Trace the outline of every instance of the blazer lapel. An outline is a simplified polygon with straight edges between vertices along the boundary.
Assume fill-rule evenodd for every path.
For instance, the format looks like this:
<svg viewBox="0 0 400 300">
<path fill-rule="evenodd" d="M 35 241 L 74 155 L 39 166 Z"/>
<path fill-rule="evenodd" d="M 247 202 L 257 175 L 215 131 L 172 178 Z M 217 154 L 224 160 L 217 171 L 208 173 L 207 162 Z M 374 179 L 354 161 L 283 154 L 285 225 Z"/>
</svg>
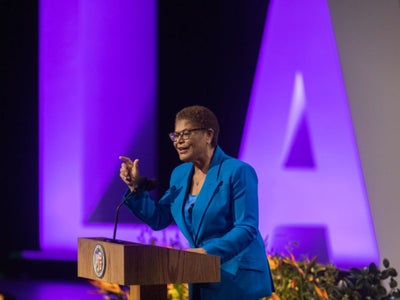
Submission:
<svg viewBox="0 0 400 300">
<path fill-rule="evenodd" d="M 199 232 L 201 231 L 201 227 L 207 210 L 214 198 L 215 193 L 218 187 L 221 183 L 219 177 L 220 168 L 223 161 L 224 154 L 222 150 L 217 146 L 204 183 L 193 208 L 192 215 L 192 220 L 194 236 L 194 241 L 196 245 L 198 242 Z"/>
<path fill-rule="evenodd" d="M 194 241 L 196 245 L 198 241 L 199 232 L 200 232 L 204 217 L 207 211 L 207 210 L 211 203 L 216 190 L 219 184 L 218 182 L 210 182 L 206 185 L 205 183 L 199 195 L 193 208 L 192 215 L 192 220 L 194 236 Z"/>
</svg>

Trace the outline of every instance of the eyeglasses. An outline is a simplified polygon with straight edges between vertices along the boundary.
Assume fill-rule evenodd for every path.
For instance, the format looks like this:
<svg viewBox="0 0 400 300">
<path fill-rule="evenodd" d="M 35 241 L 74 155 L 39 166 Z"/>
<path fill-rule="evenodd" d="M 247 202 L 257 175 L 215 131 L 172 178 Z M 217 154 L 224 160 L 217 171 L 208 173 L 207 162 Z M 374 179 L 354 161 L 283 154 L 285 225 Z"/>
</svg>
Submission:
<svg viewBox="0 0 400 300">
<path fill-rule="evenodd" d="M 172 142 L 176 142 L 177 141 L 182 137 L 183 140 L 187 140 L 189 139 L 192 132 L 195 131 L 202 130 L 206 130 L 206 128 L 195 128 L 191 129 L 186 129 L 180 132 L 173 132 L 169 133 L 169 136 Z"/>
</svg>

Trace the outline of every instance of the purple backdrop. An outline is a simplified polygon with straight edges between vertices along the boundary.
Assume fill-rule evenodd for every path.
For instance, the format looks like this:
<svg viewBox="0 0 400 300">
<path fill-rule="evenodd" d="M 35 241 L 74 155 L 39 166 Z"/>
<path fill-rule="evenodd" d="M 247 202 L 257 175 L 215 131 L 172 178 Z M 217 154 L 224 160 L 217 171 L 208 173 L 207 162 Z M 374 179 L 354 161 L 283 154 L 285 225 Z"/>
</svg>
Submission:
<svg viewBox="0 0 400 300">
<path fill-rule="evenodd" d="M 255 166 L 259 177 L 260 209 L 260 227 L 267 239 L 269 251 L 285 251 L 283 242 L 299 241 L 299 248 L 303 248 L 314 239 L 322 239 L 324 246 L 307 253 L 325 256 L 339 267 L 364 266 L 372 262 L 379 263 L 378 250 L 350 115 L 349 107 L 327 1 L 316 0 L 298 1 L 288 0 L 271 1 L 255 78 L 239 157 Z"/>
<path fill-rule="evenodd" d="M 114 210 L 125 188 L 118 178 L 119 154 L 139 157 L 146 174 L 155 176 L 156 135 L 157 121 L 156 92 L 157 84 L 156 1 L 86 1 L 82 0 L 62 1 L 40 0 L 40 95 L 40 243 L 43 250 L 65 250 L 76 251 L 77 238 L 84 236 L 112 236 Z M 324 252 L 324 257 L 342 267 L 366 264 L 379 261 L 379 257 L 343 80 L 327 3 L 319 0 L 281 0 L 271 2 L 262 45 L 243 137 L 240 158 L 254 165 L 259 176 L 260 208 L 260 227 L 271 252 L 294 239 L 314 246 L 316 254 Z M 144 225 L 129 223 L 119 225 L 117 238 L 142 242 L 154 237 L 167 244 L 181 238 L 175 226 L 154 234 Z"/>
<path fill-rule="evenodd" d="M 119 179 L 119 155 L 127 155 L 140 158 L 143 171 L 150 176 L 156 176 L 156 136 L 157 121 L 156 90 L 157 86 L 156 1 L 133 1 L 129 0 L 103 1 L 62 1 L 40 0 L 40 142 L 40 246 L 46 251 L 64 249 L 75 252 L 78 236 L 111 236 L 115 208 L 120 200 L 125 187 Z M 142 234 L 143 225 L 119 224 L 117 238 L 135 240 Z M 165 239 L 166 233 L 158 233 Z"/>
</svg>

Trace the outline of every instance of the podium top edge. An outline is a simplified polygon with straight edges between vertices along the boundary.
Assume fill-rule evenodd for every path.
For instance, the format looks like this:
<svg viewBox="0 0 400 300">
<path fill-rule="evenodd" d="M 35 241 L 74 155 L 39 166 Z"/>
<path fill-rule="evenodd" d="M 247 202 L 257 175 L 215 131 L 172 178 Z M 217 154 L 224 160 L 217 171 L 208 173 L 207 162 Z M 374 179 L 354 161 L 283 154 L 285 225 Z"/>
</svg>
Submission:
<svg viewBox="0 0 400 300">
<path fill-rule="evenodd" d="M 148 247 L 151 248 L 155 247 L 160 248 L 166 248 L 170 250 L 179 251 L 186 251 L 182 249 L 177 249 L 170 247 L 158 245 L 150 244 L 145 244 L 128 241 L 109 238 L 101 237 L 79 237 L 78 240 L 88 240 L 106 243 L 115 244 L 126 246 Z"/>
<path fill-rule="evenodd" d="M 121 240 L 103 237 L 79 237 L 78 240 L 88 240 L 100 242 L 104 243 L 115 244 L 123 246 L 127 246 L 144 247 L 152 248 L 156 247 L 159 248 L 168 249 L 169 251 L 186 252 L 190 252 L 190 255 L 206 255 L 206 256 L 219 258 L 219 256 L 217 256 L 209 254 L 205 254 L 193 252 L 188 251 L 184 249 L 178 249 L 170 247 L 157 245 L 149 244 L 144 244 Z"/>
<path fill-rule="evenodd" d="M 91 240 L 95 241 L 111 243 L 116 244 L 129 245 L 133 245 L 142 246 L 147 244 L 142 244 L 128 241 L 124 240 L 115 239 L 103 237 L 79 237 L 78 240 Z"/>
</svg>

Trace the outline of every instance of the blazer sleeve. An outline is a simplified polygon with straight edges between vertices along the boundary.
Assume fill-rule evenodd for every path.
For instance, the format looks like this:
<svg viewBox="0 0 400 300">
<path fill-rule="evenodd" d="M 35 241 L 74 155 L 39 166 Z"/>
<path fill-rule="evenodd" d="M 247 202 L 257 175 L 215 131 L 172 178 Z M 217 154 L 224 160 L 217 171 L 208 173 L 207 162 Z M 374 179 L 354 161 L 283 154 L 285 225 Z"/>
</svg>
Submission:
<svg viewBox="0 0 400 300">
<path fill-rule="evenodd" d="M 132 213 L 142 221 L 150 226 L 154 230 L 159 230 L 163 229 L 173 222 L 173 218 L 170 209 L 172 198 L 173 200 L 173 188 L 170 188 L 158 202 L 154 201 L 151 196 L 149 192 L 146 191 L 137 193 L 130 193 L 129 189 L 126 191 L 123 198 L 126 205 Z"/>
</svg>

